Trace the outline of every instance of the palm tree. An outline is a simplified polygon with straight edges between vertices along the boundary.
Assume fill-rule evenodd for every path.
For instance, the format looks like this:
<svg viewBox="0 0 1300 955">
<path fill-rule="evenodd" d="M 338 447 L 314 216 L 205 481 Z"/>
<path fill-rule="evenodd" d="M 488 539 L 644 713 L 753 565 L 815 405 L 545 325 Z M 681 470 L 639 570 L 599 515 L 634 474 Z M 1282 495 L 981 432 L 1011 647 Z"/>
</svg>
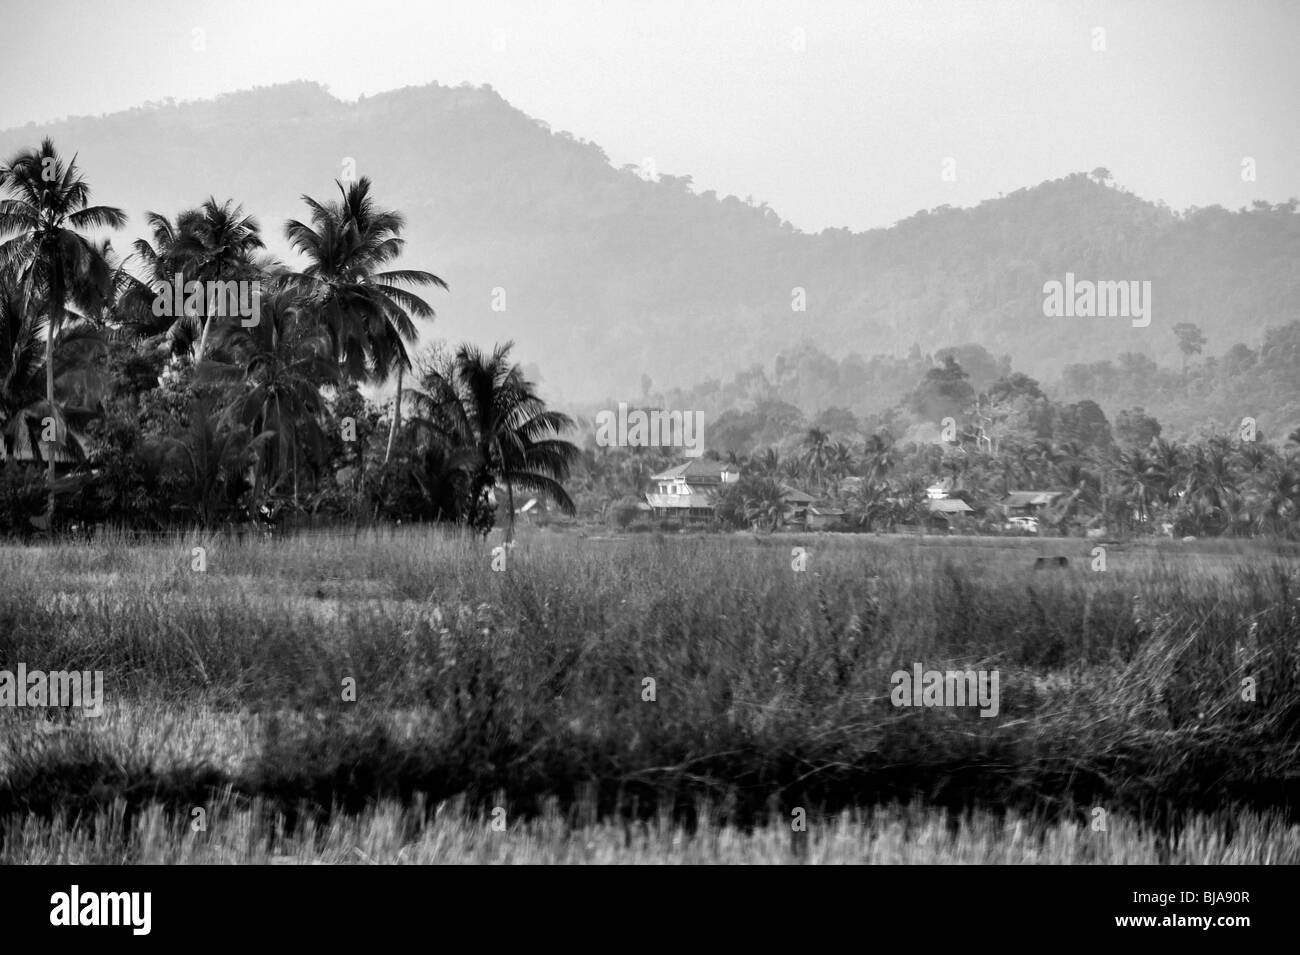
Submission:
<svg viewBox="0 0 1300 955">
<path fill-rule="evenodd" d="M 206 357 L 217 315 L 209 313 L 215 304 L 205 296 L 196 311 L 161 317 L 152 314 L 159 284 L 183 281 L 209 282 L 250 281 L 259 278 L 267 264 L 257 254 L 265 248 L 258 221 L 232 200 L 219 203 L 211 195 L 200 207 L 180 212 L 174 223 L 162 214 L 151 212 L 145 214 L 152 238 L 135 240 L 133 257 L 145 268 L 146 280 L 126 280 L 121 310 L 124 321 L 138 332 L 157 340 L 166 339 L 174 355 L 193 352 L 196 365 Z"/>
<path fill-rule="evenodd" d="M 776 449 L 772 447 L 767 447 L 751 461 L 755 468 L 761 475 L 773 477 L 779 473 L 782 464 L 780 456 Z"/>
<path fill-rule="evenodd" d="M 298 503 L 299 451 L 304 448 L 315 460 L 323 459 L 325 440 L 320 421 L 325 409 L 320 387 L 336 383 L 339 369 L 331 354 L 328 334 L 302 313 L 296 302 L 296 290 L 292 283 L 277 279 L 263 296 L 258 324 L 247 328 L 240 323 L 225 324 L 214 341 L 213 358 L 198 366 L 201 380 L 243 381 L 247 389 L 225 409 L 224 423 L 246 426 L 252 434 L 269 433 L 268 452 L 263 469 L 270 489 L 292 474 L 294 502 Z"/>
<path fill-rule="evenodd" d="M 866 467 L 865 476 L 870 483 L 883 478 L 892 470 L 895 464 L 895 449 L 893 436 L 887 431 L 881 431 L 866 437 L 865 453 Z"/>
<path fill-rule="evenodd" d="M 39 299 L 44 303 L 46 342 L 45 374 L 47 411 L 56 424 L 56 433 L 66 437 L 66 422 L 55 402 L 55 343 L 65 319 L 69 299 L 86 310 L 94 310 L 110 292 L 111 272 L 99 248 L 77 230 L 122 227 L 127 219 L 123 211 L 114 207 L 90 205 L 90 189 L 77 166 L 76 157 L 66 163 L 59 155 L 52 141 L 46 138 L 38 148 L 21 151 L 0 168 L 0 220 L 0 238 L 10 237 L 0 245 L 0 271 L 14 270 L 28 303 Z M 47 454 L 47 480 L 50 484 L 49 517 L 54 516 L 54 453 Z"/>
<path fill-rule="evenodd" d="M 371 181 L 365 176 L 346 188 L 336 180 L 341 198 L 325 205 L 305 194 L 302 198 L 311 210 L 311 226 L 291 219 L 284 229 L 292 247 L 310 262 L 300 277 L 311 308 L 330 335 L 334 356 L 341 364 L 347 379 L 383 383 L 394 369 L 397 373 L 397 387 L 385 461 L 389 458 L 400 422 L 403 374 L 412 367 L 406 344 L 419 338 L 411 317 L 434 318 L 435 312 L 426 301 L 401 286 L 433 286 L 447 290 L 447 284 L 440 277 L 425 271 L 384 269 L 401 255 L 405 242 L 400 235 L 406 221 L 399 212 L 379 208 L 370 195 Z"/>
<path fill-rule="evenodd" d="M 226 426 L 219 414 L 211 414 L 200 405 L 192 410 L 189 427 L 183 437 L 166 439 L 163 446 L 168 454 L 181 460 L 183 471 L 189 480 L 187 508 L 201 526 L 208 527 L 218 522 L 233 508 L 237 499 L 246 489 L 245 473 L 256 456 L 257 448 L 271 437 L 265 432 L 254 436 L 245 425 Z"/>
<path fill-rule="evenodd" d="M 491 513 L 487 508 L 487 497 L 497 482 L 505 485 L 509 517 L 507 540 L 513 540 L 515 488 L 550 497 L 568 515 L 576 510 L 562 483 L 581 454 L 576 446 L 557 437 L 575 424 L 567 415 L 547 409 L 519 368 L 508 360 L 513 342 L 498 346 L 489 357 L 468 343 L 457 350 L 449 376 L 432 370 L 422 379 L 423 392 L 415 392 L 419 430 L 430 432 L 450 447 L 470 447 L 477 452 L 468 513 L 471 525 L 485 533 L 491 527 Z"/>
<path fill-rule="evenodd" d="M 154 304 L 160 285 L 177 281 L 179 276 L 186 274 L 197 280 L 190 252 L 201 243 L 195 234 L 201 214 L 196 210 L 186 210 L 178 215 L 175 223 L 157 212 L 146 212 L 146 221 L 151 231 L 151 240 L 140 238 L 133 243 L 133 258 L 139 261 L 145 272 L 144 281 L 129 274 L 123 280 L 123 288 L 119 298 L 118 316 L 123 328 L 133 336 L 146 339 L 148 345 L 165 345 L 171 356 L 191 355 L 198 343 L 203 332 L 201 316 L 184 312 L 180 315 L 154 316 Z"/>
<path fill-rule="evenodd" d="M 745 518 L 754 525 L 773 532 L 783 521 L 787 508 L 782 487 L 775 481 L 769 478 L 762 478 L 752 484 L 745 495 L 743 505 Z"/>
<path fill-rule="evenodd" d="M 1188 460 L 1182 482 L 1183 486 L 1178 509 L 1181 514 L 1190 519 L 1197 533 L 1212 528 L 1221 531 L 1231 520 L 1231 510 L 1235 501 L 1238 478 L 1233 469 L 1230 448 L 1225 441 L 1213 440 L 1204 444 L 1190 446 Z"/>
<path fill-rule="evenodd" d="M 259 272 L 254 259 L 255 253 L 265 247 L 260 235 L 260 226 L 256 219 L 243 213 L 242 207 L 229 200 L 219 204 L 210 196 L 198 211 L 197 217 L 182 228 L 177 252 L 195 272 L 194 278 L 200 282 L 251 281 Z M 213 305 L 205 296 L 202 331 L 195 357 L 196 366 L 204 360 L 216 316 L 208 314 Z"/>
<path fill-rule="evenodd" d="M 1261 532 L 1295 536 L 1300 527 L 1300 470 L 1292 460 L 1278 459 L 1254 478 L 1249 497 L 1255 516 L 1255 524 Z"/>
<path fill-rule="evenodd" d="M 807 449 L 804 456 L 810 479 L 816 482 L 820 481 L 831 458 L 830 436 L 828 432 L 817 428 L 810 428 L 804 442 Z"/>
<path fill-rule="evenodd" d="M 14 447 L 20 443 L 20 428 L 24 432 L 23 443 L 31 443 L 31 431 L 43 405 L 44 363 L 42 359 L 41 326 L 37 308 L 30 305 L 21 285 L 0 273 L 0 443 L 7 439 Z M 0 444 L 1 453 L 5 445 Z"/>
<path fill-rule="evenodd" d="M 1120 493 L 1131 509 L 1130 514 L 1140 524 L 1146 524 L 1155 492 L 1162 482 L 1162 478 L 1152 460 L 1142 448 L 1134 448 L 1120 452 L 1115 469 Z"/>
</svg>

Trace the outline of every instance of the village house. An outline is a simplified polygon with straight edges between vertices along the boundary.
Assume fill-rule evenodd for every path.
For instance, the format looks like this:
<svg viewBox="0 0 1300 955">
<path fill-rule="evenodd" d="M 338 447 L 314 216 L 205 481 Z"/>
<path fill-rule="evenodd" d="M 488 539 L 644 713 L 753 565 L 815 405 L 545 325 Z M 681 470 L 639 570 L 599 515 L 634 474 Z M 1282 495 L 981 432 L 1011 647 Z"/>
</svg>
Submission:
<svg viewBox="0 0 1300 955">
<path fill-rule="evenodd" d="M 725 486 L 737 482 L 740 477 L 740 470 L 736 465 L 720 461 L 695 458 L 651 476 L 656 488 L 645 495 L 646 501 L 655 516 L 678 517 L 685 519 L 711 519 L 715 512 L 714 494 Z"/>
<path fill-rule="evenodd" d="M 645 501 L 654 516 L 708 521 L 716 515 L 716 492 L 739 481 L 742 472 L 736 465 L 721 461 L 696 458 L 651 476 L 656 488 L 645 495 Z M 813 529 L 829 527 L 841 521 L 846 514 L 843 510 L 820 503 L 817 498 L 791 485 L 781 485 L 782 499 L 785 505 L 782 524 Z"/>
<path fill-rule="evenodd" d="M 950 478 L 945 478 L 926 488 L 928 514 L 933 521 L 949 524 L 966 516 L 974 513 L 974 509 L 965 501 L 959 498 L 951 497 L 952 483 Z"/>
<path fill-rule="evenodd" d="M 1004 517 L 1009 519 L 1017 517 L 1028 518 L 1036 518 L 1066 492 L 1059 491 L 1011 491 L 1000 503 Z"/>
<path fill-rule="evenodd" d="M 819 502 L 817 498 L 803 491 L 788 485 L 782 485 L 782 498 L 786 505 L 783 522 L 788 525 L 802 526 L 809 530 L 816 530 L 830 527 L 842 521 L 846 515 L 846 511 Z"/>
</svg>

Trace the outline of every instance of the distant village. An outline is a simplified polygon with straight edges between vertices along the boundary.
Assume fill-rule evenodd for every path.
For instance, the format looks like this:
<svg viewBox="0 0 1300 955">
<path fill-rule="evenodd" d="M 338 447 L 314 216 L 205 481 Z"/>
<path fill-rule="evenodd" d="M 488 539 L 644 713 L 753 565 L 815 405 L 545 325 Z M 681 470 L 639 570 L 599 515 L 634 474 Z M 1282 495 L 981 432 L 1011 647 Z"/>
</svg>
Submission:
<svg viewBox="0 0 1300 955">
<path fill-rule="evenodd" d="M 655 488 L 644 493 L 640 508 L 653 517 L 679 520 L 683 522 L 711 522 L 717 518 L 719 491 L 741 481 L 742 471 L 739 465 L 727 461 L 693 458 L 649 476 Z M 938 530 L 957 528 L 975 516 L 998 518 L 1006 530 L 1036 533 L 1039 528 L 1039 514 L 1067 492 L 1061 491 L 1011 491 L 997 506 L 994 514 L 978 514 L 975 508 L 960 497 L 953 496 L 952 479 L 946 478 L 927 486 L 923 522 Z M 860 492 L 865 478 L 850 475 L 837 482 L 834 496 L 817 496 L 789 484 L 780 484 L 781 499 L 785 506 L 778 525 L 787 529 L 818 530 L 847 529 L 849 510 L 835 504 L 835 500 Z"/>
</svg>

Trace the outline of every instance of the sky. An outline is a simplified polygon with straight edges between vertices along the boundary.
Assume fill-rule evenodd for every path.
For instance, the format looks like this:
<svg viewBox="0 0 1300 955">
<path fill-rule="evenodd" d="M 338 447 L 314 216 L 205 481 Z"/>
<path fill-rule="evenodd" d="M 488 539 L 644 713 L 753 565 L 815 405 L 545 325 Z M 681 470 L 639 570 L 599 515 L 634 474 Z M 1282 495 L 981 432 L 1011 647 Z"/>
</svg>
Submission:
<svg viewBox="0 0 1300 955">
<path fill-rule="evenodd" d="M 1300 196 L 1300 55 L 1300 2 L 1293 0 L 1126 0 L 1122 2 L 670 2 L 392 2 L 388 0 L 44 0 L 36 5 L 0 0 L 0 129 L 126 109 L 151 101 L 205 99 L 221 93 L 301 79 L 318 81 L 343 100 L 410 85 L 487 83 L 524 112 L 602 146 L 615 165 L 635 163 L 662 173 L 693 176 L 694 186 L 765 202 L 802 230 L 876 228 L 942 204 L 964 206 L 1077 171 L 1106 167 L 1119 186 L 1177 209 L 1217 204 L 1231 208 Z"/>
</svg>

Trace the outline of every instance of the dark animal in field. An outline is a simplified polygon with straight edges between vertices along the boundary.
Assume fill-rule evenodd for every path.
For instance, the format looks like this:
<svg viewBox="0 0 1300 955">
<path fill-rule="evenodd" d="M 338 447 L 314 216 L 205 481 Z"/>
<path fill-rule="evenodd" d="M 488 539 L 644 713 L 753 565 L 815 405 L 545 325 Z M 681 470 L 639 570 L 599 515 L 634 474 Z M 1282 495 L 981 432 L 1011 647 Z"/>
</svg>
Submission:
<svg viewBox="0 0 1300 955">
<path fill-rule="evenodd" d="M 1056 567 L 1067 567 L 1069 563 L 1068 557 L 1062 556 L 1054 557 L 1036 557 L 1035 570 Z"/>
</svg>

